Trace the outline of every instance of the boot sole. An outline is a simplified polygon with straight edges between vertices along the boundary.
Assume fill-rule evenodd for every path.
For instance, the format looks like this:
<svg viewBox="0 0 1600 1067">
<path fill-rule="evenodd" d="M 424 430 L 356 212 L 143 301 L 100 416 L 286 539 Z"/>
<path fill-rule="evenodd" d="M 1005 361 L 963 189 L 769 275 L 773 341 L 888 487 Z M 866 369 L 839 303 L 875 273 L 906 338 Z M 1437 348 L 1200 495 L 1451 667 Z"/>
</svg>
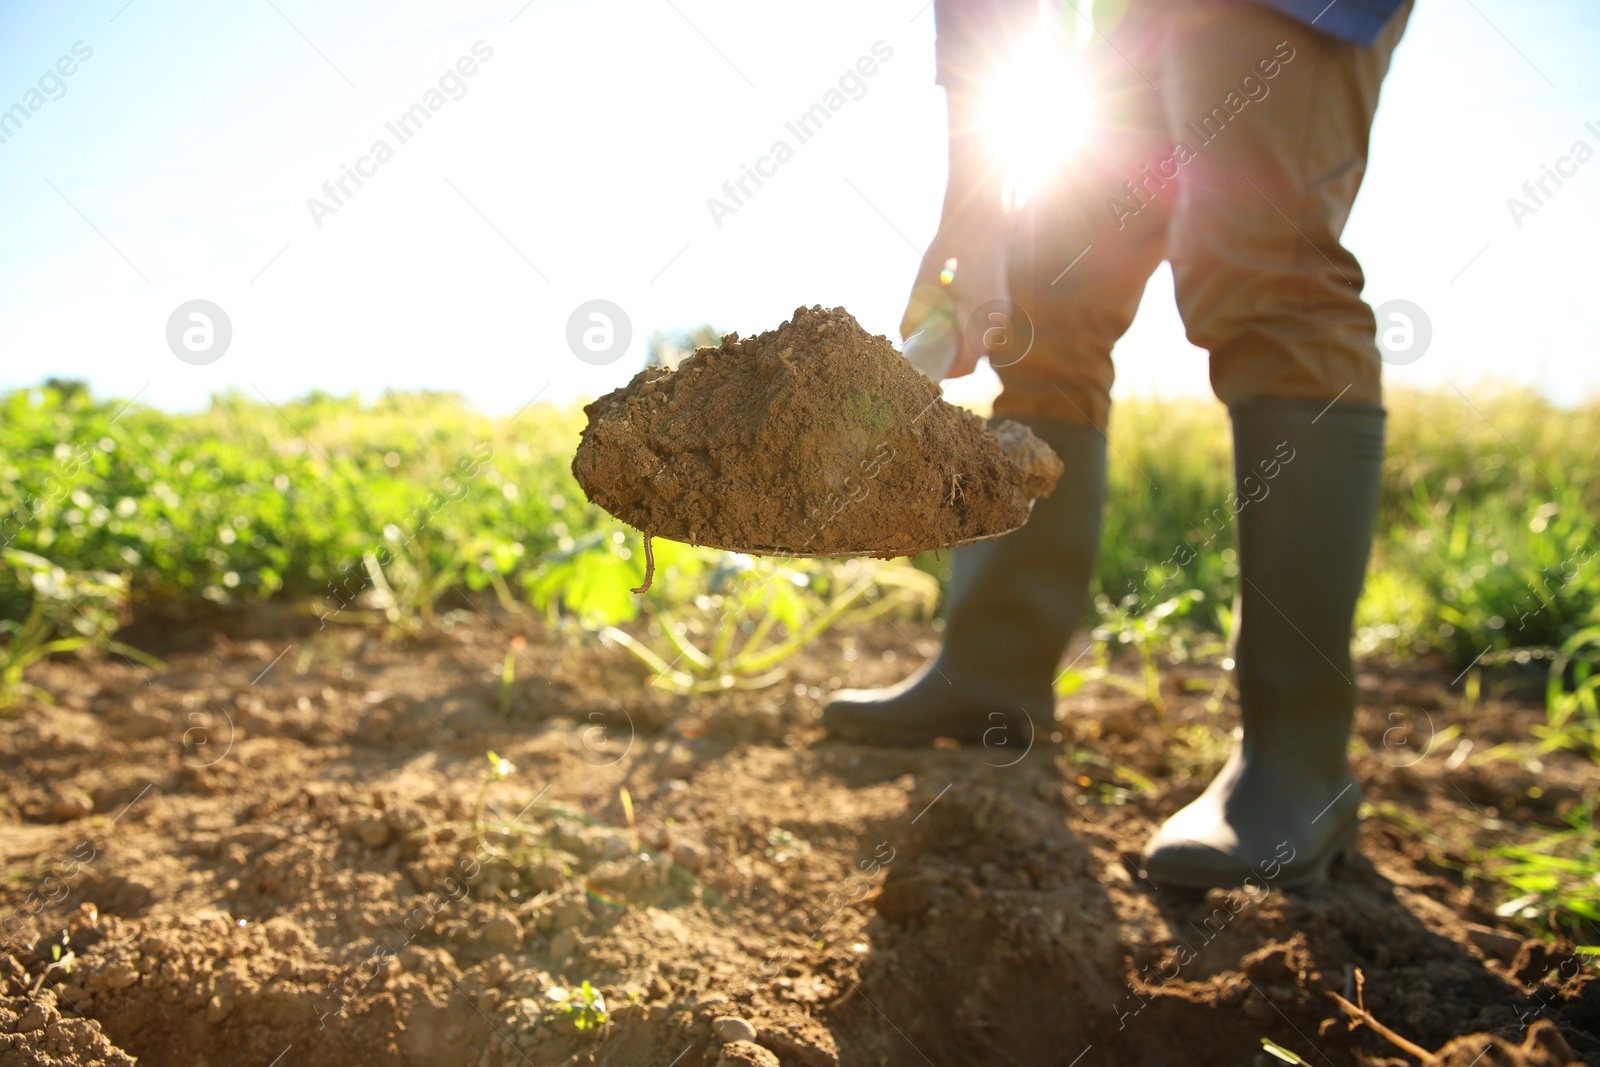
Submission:
<svg viewBox="0 0 1600 1067">
<path fill-rule="evenodd" d="M 995 717 L 1004 713 L 994 711 L 950 717 L 966 720 L 958 724 L 947 722 L 948 729 L 928 722 L 934 716 L 920 715 L 904 726 L 894 723 L 892 715 L 874 714 L 877 709 L 869 702 L 830 703 L 824 707 L 821 724 L 830 738 L 853 743 L 885 747 L 913 748 L 933 746 L 939 739 L 948 739 L 964 745 L 985 747 L 1011 745 L 1031 749 L 1043 723 L 1053 721 L 1053 704 L 1048 714 L 1041 708 L 1031 712 L 1019 700 L 1014 703 L 1026 723 Z M 1015 727 L 1016 736 L 1009 736 L 1008 727 Z M 853 713 L 856 708 L 863 709 L 859 717 Z M 983 701 L 992 708 L 993 701 Z"/>
<path fill-rule="evenodd" d="M 1337 836 L 1328 850 L 1313 863 L 1294 874 L 1285 873 L 1267 882 L 1269 888 L 1290 889 L 1315 887 L 1327 882 L 1335 862 L 1351 862 L 1360 856 L 1359 841 L 1360 818 L 1356 817 Z M 1185 877 L 1182 871 L 1168 872 L 1157 882 L 1147 869 L 1147 873 L 1158 888 L 1171 888 L 1197 890 L 1238 888 L 1248 878 L 1264 878 L 1253 871 L 1241 877 L 1229 878 Z"/>
<path fill-rule="evenodd" d="M 965 745 L 981 744 L 983 738 L 982 732 L 963 731 L 955 732 L 898 731 L 886 730 L 879 726 L 856 727 L 850 724 L 830 723 L 825 716 L 823 726 L 829 738 L 837 741 L 881 747 L 910 748 L 921 748 L 932 747 L 939 739 L 949 739 Z"/>
<path fill-rule="evenodd" d="M 1312 887 L 1323 884 L 1329 879 L 1331 868 L 1337 863 L 1350 863 L 1360 857 L 1359 836 L 1361 821 L 1357 815 L 1326 853 L 1300 878 L 1280 883 L 1283 888 Z"/>
</svg>

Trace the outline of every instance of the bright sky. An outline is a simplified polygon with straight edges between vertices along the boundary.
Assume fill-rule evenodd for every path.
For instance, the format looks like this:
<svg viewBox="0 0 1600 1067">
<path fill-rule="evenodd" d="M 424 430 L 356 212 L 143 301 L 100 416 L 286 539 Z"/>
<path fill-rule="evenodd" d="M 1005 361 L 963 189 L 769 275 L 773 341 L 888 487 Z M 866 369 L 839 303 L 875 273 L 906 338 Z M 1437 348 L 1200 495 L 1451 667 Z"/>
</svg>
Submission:
<svg viewBox="0 0 1600 1067">
<path fill-rule="evenodd" d="M 747 333 L 775 327 L 799 304 L 845 305 L 871 330 L 894 335 L 920 248 L 933 233 L 943 181 L 942 96 L 932 82 L 932 17 L 923 0 L 738 3 L 715 0 L 617 0 L 611 3 L 240 0 L 224 4 L 101 0 L 6 6 L 0 37 L 0 107 L 44 101 L 0 146 L 0 389 L 57 376 L 87 378 L 96 391 L 169 408 L 199 407 L 213 391 L 235 387 L 280 400 L 312 389 L 373 395 L 384 387 L 457 389 L 488 411 L 513 411 L 528 399 L 592 396 L 621 384 L 642 364 L 647 333 L 710 324 Z M 1390 369 L 1391 382 L 1423 385 L 1510 377 L 1567 402 L 1600 392 L 1594 237 L 1600 233 L 1600 157 L 1585 162 L 1518 228 L 1505 202 L 1582 140 L 1600 153 L 1600 10 L 1589 0 L 1421 0 L 1383 95 L 1367 182 L 1346 236 L 1368 269 L 1370 301 L 1412 300 L 1432 319 L 1433 346 L 1415 363 Z M 1163 269 L 1118 357 L 1122 393 L 1208 394 L 1203 354 L 1185 344 Z M 881 58 L 864 89 L 719 228 L 705 204 L 772 144 L 876 44 Z M 633 344 L 618 362 L 591 367 L 569 351 L 568 316 L 589 299 L 614 301 L 632 320 Z M 232 345 L 216 362 L 191 366 L 168 349 L 167 322 L 177 307 L 196 298 L 217 303 L 232 321 Z M 358 163 L 370 173 L 318 227 L 306 201 Z M 405 144 L 386 129 L 444 77 L 445 103 Z M 986 368 L 952 395 L 985 396 L 995 385 Z M 392 159 L 361 163 L 380 137 L 394 149 Z"/>
</svg>

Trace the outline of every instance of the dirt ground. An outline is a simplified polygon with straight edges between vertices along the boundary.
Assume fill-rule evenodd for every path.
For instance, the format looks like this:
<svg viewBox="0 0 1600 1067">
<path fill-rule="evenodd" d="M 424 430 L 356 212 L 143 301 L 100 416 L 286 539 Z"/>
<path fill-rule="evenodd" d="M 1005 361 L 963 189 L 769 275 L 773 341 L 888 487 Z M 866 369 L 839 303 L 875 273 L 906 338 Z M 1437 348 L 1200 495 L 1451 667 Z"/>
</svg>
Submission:
<svg viewBox="0 0 1600 1067">
<path fill-rule="evenodd" d="M 815 720 L 828 687 L 894 682 L 937 648 L 934 629 L 883 624 L 816 644 L 781 687 L 693 699 L 645 689 L 645 670 L 625 652 L 529 618 L 460 610 L 427 637 L 400 642 L 277 607 L 243 614 L 146 619 L 127 636 L 167 659 L 166 670 L 58 659 L 29 676 L 55 697 L 1 722 L 0 1064 L 300 1065 L 825 1064 L 1273 1064 L 1264 1037 L 1321 1066 L 1413 1062 L 1370 1029 L 1349 1030 L 1329 993 L 1354 997 L 1358 968 L 1372 1015 L 1452 1066 L 1600 1062 L 1600 980 L 1559 940 L 1529 938 L 1495 914 L 1495 890 L 1464 877 L 1468 852 L 1529 821 L 1554 822 L 1594 767 L 1576 759 L 1473 764 L 1466 749 L 1524 737 L 1540 708 L 1503 700 L 1464 711 L 1442 672 L 1365 663 L 1359 771 L 1372 805 L 1359 859 L 1319 889 L 1198 894 L 1161 890 L 1138 876 L 1137 851 L 1156 823 L 1195 795 L 1220 760 L 1237 710 L 1206 711 L 1219 671 L 1186 665 L 1163 671 L 1167 720 L 1125 687 L 1097 682 L 1059 703 L 1058 721 L 978 747 L 886 752 L 824 740 Z M 587 980 L 606 1000 L 604 1023 L 553 998 Z M 524 637 L 509 701 L 501 700 L 501 663 L 511 638 Z"/>
</svg>

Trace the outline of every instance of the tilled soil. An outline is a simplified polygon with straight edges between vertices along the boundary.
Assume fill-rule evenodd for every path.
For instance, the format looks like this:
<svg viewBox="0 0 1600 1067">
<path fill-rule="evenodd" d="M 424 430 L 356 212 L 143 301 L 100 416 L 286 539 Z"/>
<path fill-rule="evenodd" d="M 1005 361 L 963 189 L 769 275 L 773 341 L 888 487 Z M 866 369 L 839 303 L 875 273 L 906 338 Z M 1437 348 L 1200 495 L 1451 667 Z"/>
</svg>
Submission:
<svg viewBox="0 0 1600 1067">
<path fill-rule="evenodd" d="M 1453 1064 L 1564 1064 L 1600 1056 L 1600 983 L 1561 940 L 1530 939 L 1495 915 L 1493 890 L 1461 877 L 1469 849 L 1559 817 L 1593 768 L 1559 755 L 1535 764 L 1457 759 L 1463 737 L 1486 747 L 1525 736 L 1539 709 L 1501 701 L 1464 711 L 1439 674 L 1367 663 L 1358 768 L 1372 803 L 1358 861 L 1315 890 L 1188 894 L 1153 887 L 1132 862 L 1149 831 L 1199 790 L 1220 759 L 1237 711 L 1206 712 L 1215 669 L 1179 665 L 1164 672 L 1168 721 L 1121 685 L 1091 684 L 1026 738 L 992 738 L 988 747 L 882 751 L 824 740 L 814 724 L 825 688 L 894 682 L 936 648 L 935 631 L 901 623 L 837 636 L 812 648 L 783 686 L 722 697 L 677 697 L 644 688 L 642 667 L 587 635 L 473 609 L 447 617 L 449 630 L 403 644 L 281 610 L 146 626 L 135 635 L 167 658 L 168 669 L 52 661 L 31 676 L 57 698 L 0 723 L 5 881 L 0 890 L 0 1063 L 91 1064 L 562 1064 L 1212 1064 L 1269 1063 L 1262 1037 L 1323 1065 L 1410 1063 L 1371 1030 L 1349 1031 L 1328 994 L 1352 995 L 1359 967 L 1367 1006 L 1382 1023 Z M 549 995 L 588 982 L 606 999 L 606 1021 L 588 1028 Z M 525 637 L 508 701 L 498 683 L 511 637 Z"/>
</svg>

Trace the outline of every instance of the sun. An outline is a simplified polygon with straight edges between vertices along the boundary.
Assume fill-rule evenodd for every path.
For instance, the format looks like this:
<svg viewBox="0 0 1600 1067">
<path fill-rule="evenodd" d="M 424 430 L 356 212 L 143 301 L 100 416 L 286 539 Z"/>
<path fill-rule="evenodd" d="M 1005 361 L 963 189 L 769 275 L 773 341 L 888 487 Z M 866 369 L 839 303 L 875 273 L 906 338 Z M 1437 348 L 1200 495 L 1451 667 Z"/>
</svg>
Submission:
<svg viewBox="0 0 1600 1067">
<path fill-rule="evenodd" d="M 1005 171 L 1004 198 L 1008 211 L 1020 208 L 1083 143 L 1092 115 L 1092 101 L 1080 63 L 1063 35 L 1041 28 L 1022 41 L 999 71 L 985 93 L 980 114 L 981 127 L 997 164 Z"/>
</svg>

